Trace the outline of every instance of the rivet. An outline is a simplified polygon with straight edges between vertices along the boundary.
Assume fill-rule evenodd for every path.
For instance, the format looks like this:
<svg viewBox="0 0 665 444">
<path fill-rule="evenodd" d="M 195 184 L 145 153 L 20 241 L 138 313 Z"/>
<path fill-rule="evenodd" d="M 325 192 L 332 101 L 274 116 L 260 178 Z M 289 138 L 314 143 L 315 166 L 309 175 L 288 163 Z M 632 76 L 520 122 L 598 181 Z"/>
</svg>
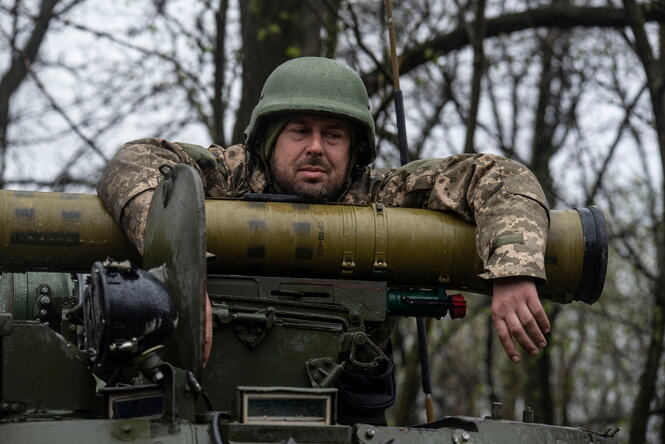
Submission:
<svg viewBox="0 0 665 444">
<path fill-rule="evenodd" d="M 158 382 L 164 379 L 164 375 L 159 369 L 155 369 L 152 374 L 152 379 L 154 382 Z"/>
<path fill-rule="evenodd" d="M 122 432 L 126 434 L 129 434 L 132 430 L 132 429 L 131 425 L 127 424 L 124 424 L 122 427 Z"/>
<path fill-rule="evenodd" d="M 361 345 L 366 343 L 367 339 L 367 337 L 362 333 L 355 333 L 353 337 L 354 341 L 357 345 Z"/>
</svg>

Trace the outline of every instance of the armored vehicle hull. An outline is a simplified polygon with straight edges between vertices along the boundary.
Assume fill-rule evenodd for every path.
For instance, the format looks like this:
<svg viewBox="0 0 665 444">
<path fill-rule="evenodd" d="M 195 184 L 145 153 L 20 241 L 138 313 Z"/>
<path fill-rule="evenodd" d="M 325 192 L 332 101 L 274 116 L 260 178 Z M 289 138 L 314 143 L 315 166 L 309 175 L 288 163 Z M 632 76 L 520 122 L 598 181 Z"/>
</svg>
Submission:
<svg viewBox="0 0 665 444">
<path fill-rule="evenodd" d="M 37 443 L 68 444 L 74 441 L 92 442 L 99 444 L 130 442 L 138 444 L 170 443 L 187 444 L 218 443 L 236 444 L 263 443 L 278 443 L 379 444 L 397 443 L 410 444 L 496 444 L 503 443 L 520 444 L 551 443 L 582 444 L 611 443 L 616 441 L 595 433 L 576 428 L 524 423 L 510 421 L 460 417 L 447 417 L 435 424 L 412 427 L 383 427 L 360 424 L 353 426 L 330 425 L 326 426 L 259 425 L 249 424 L 223 424 L 219 426 L 219 438 L 215 439 L 211 424 L 194 424 L 185 422 L 175 425 L 140 419 L 124 420 L 70 420 L 27 422 L 1 425 L 0 438 L 7 443 Z"/>
<path fill-rule="evenodd" d="M 3 273 L 0 299 L 0 443 L 130 442 L 141 443 L 531 443 L 610 443 L 613 438 L 581 429 L 535 424 L 528 411 L 522 422 L 502 420 L 498 414 L 486 419 L 453 417 L 417 427 L 388 427 L 362 423 L 338 425 L 338 378 L 349 368 L 380 368 L 390 361 L 382 349 L 374 344 L 365 326 L 385 320 L 387 315 L 463 318 L 466 306 L 462 297 L 445 292 L 451 288 L 486 289 L 476 276 L 472 226 L 445 215 L 427 216 L 417 236 L 402 227 L 425 214 L 380 207 L 333 207 L 294 203 L 204 201 L 198 176 L 185 165 L 168 171 L 156 192 L 150 211 L 142 259 L 93 196 L 0 192 L 3 249 L 0 258 Z M 608 250 L 605 227 L 600 211 L 583 209 L 555 214 L 548 249 L 548 272 L 554 281 L 541 294 L 560 302 L 595 302 L 601 293 Z M 426 244 L 434 244 L 446 255 L 425 253 Z"/>
</svg>

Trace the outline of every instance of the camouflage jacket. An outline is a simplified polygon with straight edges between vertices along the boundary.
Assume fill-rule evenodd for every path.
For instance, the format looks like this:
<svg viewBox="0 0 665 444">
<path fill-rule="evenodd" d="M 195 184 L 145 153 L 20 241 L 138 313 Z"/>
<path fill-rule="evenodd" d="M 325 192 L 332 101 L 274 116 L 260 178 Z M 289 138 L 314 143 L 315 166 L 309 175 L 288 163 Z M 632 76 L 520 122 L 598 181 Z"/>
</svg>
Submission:
<svg viewBox="0 0 665 444">
<path fill-rule="evenodd" d="M 548 204 L 539 184 L 531 172 L 516 162 L 495 155 L 481 154 L 475 155 L 461 154 L 446 158 L 415 161 L 396 169 L 374 169 L 367 167 L 353 168 L 340 202 L 363 205 L 379 201 L 386 205 L 454 212 L 463 219 L 477 224 L 477 251 L 485 267 L 482 277 L 488 279 L 512 276 L 532 277 L 539 281 L 545 281 L 544 254 L 549 221 Z M 184 163 L 192 166 L 200 173 L 207 195 L 211 197 L 237 197 L 245 194 L 270 192 L 270 178 L 255 157 L 240 144 L 225 148 L 214 145 L 206 149 L 199 146 L 156 139 L 142 139 L 126 143 L 108 164 L 97 186 L 98 194 L 116 220 L 120 222 L 129 236 L 141 252 L 146 218 L 152 194 L 144 192 L 155 189 L 161 177 L 158 167 L 164 164 Z M 379 346 L 385 348 L 393 322 L 386 322 L 372 335 Z"/>
</svg>

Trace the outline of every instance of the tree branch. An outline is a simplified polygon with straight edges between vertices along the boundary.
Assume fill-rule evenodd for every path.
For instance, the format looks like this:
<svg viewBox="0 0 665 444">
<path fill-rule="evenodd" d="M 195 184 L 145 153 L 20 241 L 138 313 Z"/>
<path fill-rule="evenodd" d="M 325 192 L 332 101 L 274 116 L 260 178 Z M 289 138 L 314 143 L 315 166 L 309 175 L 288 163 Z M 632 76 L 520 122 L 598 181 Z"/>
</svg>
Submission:
<svg viewBox="0 0 665 444">
<path fill-rule="evenodd" d="M 485 38 L 495 37 L 535 28 L 546 27 L 565 29 L 571 29 L 576 27 L 595 28 L 620 28 L 629 25 L 625 9 L 612 7 L 595 7 L 577 6 L 566 4 L 553 4 L 547 6 L 487 19 Z M 462 23 L 453 30 L 440 35 L 404 50 L 400 59 L 401 63 L 400 73 L 405 74 L 434 59 L 469 45 L 470 41 Z M 362 75 L 370 95 L 374 93 L 385 80 L 381 71 L 377 69 Z M 650 3 L 640 5 L 645 20 L 665 22 L 665 13 L 662 9 L 653 7 Z"/>
<path fill-rule="evenodd" d="M 1 189 L 6 166 L 5 160 L 7 147 L 6 136 L 10 118 L 10 103 L 11 99 L 25 79 L 30 67 L 35 61 L 49 26 L 50 22 L 54 15 L 54 10 L 59 0 L 45 0 L 41 3 L 39 13 L 35 19 L 30 37 L 23 48 L 12 47 L 13 53 L 11 65 L 0 80 L 0 187 Z M 8 38 L 9 43 L 14 43 L 15 35 Z"/>
</svg>

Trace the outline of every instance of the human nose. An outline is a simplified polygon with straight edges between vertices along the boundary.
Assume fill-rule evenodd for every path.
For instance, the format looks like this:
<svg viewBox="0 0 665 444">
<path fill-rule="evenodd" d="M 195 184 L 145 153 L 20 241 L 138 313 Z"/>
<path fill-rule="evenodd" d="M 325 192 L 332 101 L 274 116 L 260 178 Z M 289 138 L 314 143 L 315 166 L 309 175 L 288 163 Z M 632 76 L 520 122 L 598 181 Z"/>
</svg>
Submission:
<svg viewBox="0 0 665 444">
<path fill-rule="evenodd" d="M 307 148 L 307 154 L 312 155 L 323 155 L 323 143 L 321 131 L 313 130 Z"/>
</svg>

